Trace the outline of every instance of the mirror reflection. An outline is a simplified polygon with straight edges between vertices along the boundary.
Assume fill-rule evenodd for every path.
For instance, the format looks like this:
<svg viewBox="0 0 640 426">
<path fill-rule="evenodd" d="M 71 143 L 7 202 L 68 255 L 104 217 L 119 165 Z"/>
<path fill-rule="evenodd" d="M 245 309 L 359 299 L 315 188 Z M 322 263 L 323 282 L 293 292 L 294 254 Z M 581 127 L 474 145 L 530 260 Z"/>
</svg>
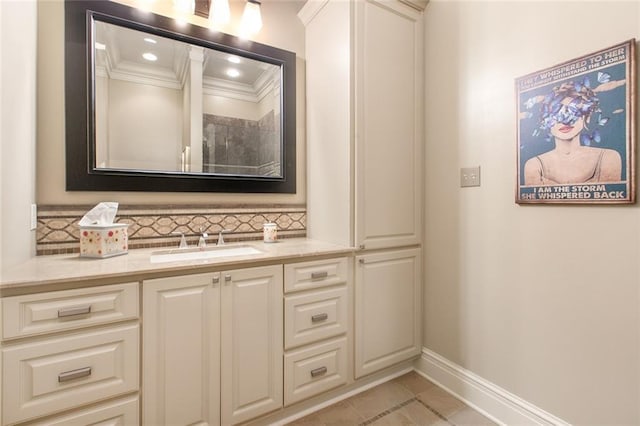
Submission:
<svg viewBox="0 0 640 426">
<path fill-rule="evenodd" d="M 280 66 L 131 29 L 93 19 L 94 57 L 95 168 L 105 170 L 125 170 L 282 177 L 281 72 Z"/>
</svg>

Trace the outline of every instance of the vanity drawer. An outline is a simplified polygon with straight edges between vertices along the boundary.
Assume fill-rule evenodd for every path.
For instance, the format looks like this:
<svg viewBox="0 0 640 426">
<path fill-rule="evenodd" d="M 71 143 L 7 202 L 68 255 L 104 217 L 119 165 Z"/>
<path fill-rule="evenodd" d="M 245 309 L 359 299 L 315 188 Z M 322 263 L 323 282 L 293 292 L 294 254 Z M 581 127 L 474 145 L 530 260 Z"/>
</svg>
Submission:
<svg viewBox="0 0 640 426">
<path fill-rule="evenodd" d="M 129 319 L 138 318 L 138 282 L 130 283 L 33 294 L 2 298 L 3 338 L 8 339 L 72 329 Z"/>
<path fill-rule="evenodd" d="M 348 323 L 347 286 L 341 286 L 332 288 L 285 296 L 284 303 L 285 327 L 285 349 L 309 343 L 341 334 L 346 332 Z"/>
<path fill-rule="evenodd" d="M 347 363 L 347 339 L 345 337 L 326 342 L 286 353 L 284 359 L 284 406 L 289 405 L 347 383 L 348 372 Z"/>
<path fill-rule="evenodd" d="M 32 422 L 20 424 L 22 426 L 84 426 L 88 425 L 111 426 L 121 425 L 132 426 L 139 424 L 139 399 L 138 395 L 134 395 L 128 397 L 78 410 L 73 411 L 64 415 L 49 417 Z"/>
<path fill-rule="evenodd" d="M 47 415 L 137 390 L 139 386 L 139 325 L 133 324 L 45 339 L 23 344 L 5 346 L 2 351 L 2 396 L 2 424 L 8 424 Z"/>
<path fill-rule="evenodd" d="M 348 262 L 347 258 L 332 259 L 291 264 L 285 265 L 285 293 L 310 289 L 346 283 L 348 280 Z"/>
</svg>

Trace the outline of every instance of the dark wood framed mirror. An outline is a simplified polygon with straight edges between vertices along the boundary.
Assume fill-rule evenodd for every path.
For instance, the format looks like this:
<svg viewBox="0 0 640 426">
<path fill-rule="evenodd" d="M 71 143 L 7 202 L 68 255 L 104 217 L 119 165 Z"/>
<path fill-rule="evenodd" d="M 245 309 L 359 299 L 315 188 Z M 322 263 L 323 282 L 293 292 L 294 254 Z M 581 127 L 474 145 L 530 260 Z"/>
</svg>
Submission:
<svg viewBox="0 0 640 426">
<path fill-rule="evenodd" d="M 296 133 L 295 54 L 287 51 L 154 14 L 109 1 L 65 0 L 66 189 L 70 191 L 123 191 L 296 193 Z"/>
</svg>

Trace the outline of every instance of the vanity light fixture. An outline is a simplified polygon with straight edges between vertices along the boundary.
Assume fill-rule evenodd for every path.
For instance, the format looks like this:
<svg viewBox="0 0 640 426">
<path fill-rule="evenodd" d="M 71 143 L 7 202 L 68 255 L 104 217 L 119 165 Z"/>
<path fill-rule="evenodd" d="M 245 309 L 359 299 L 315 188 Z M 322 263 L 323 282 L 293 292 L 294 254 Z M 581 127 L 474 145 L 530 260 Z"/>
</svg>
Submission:
<svg viewBox="0 0 640 426">
<path fill-rule="evenodd" d="M 155 61 L 158 59 L 156 55 L 152 53 L 148 52 L 144 53 L 143 53 L 142 57 L 146 60 L 151 61 Z"/>
<path fill-rule="evenodd" d="M 240 33 L 242 37 L 248 37 L 254 35 L 258 33 L 262 26 L 261 9 L 261 3 L 256 0 L 247 0 L 241 22 L 240 27 Z"/>
<path fill-rule="evenodd" d="M 222 25 L 227 24 L 230 20 L 230 9 L 228 0 L 211 0 L 211 4 L 210 8 L 209 19 L 214 26 Z"/>
</svg>

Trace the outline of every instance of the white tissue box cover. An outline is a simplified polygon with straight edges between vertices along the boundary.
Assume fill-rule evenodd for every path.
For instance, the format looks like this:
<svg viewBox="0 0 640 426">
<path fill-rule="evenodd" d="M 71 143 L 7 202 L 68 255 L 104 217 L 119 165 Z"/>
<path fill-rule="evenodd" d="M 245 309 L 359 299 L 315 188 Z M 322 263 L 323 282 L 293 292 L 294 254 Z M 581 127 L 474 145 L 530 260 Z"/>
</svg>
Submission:
<svg viewBox="0 0 640 426">
<path fill-rule="evenodd" d="M 104 258 L 128 253 L 128 224 L 114 224 L 110 225 L 102 225 L 80 226 L 80 257 Z"/>
</svg>

